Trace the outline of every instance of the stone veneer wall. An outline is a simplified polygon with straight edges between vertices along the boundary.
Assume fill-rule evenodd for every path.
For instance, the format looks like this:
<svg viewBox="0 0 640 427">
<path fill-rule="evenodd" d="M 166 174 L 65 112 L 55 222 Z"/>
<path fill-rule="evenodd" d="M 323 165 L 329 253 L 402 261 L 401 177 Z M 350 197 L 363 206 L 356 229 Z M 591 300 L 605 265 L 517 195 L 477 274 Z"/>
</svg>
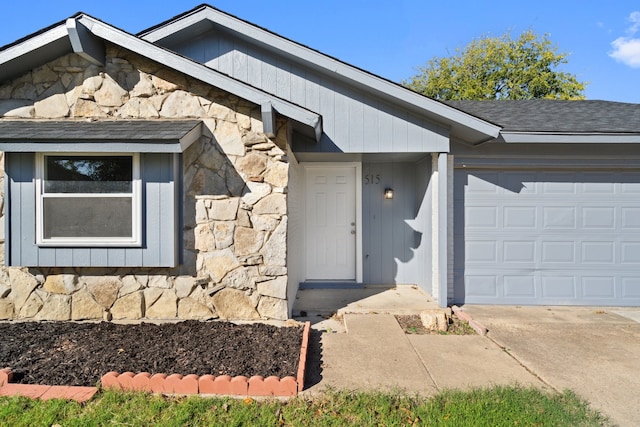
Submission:
<svg viewBox="0 0 640 427">
<path fill-rule="evenodd" d="M 278 136 L 272 140 L 264 136 L 259 107 L 198 81 L 191 79 L 123 49 L 108 46 L 106 66 L 98 67 L 73 54 L 62 57 L 0 87 L 0 120 L 46 119 L 65 120 L 96 120 L 201 118 L 206 126 L 203 137 L 183 153 L 184 263 L 175 269 L 96 268 L 0 268 L 0 319 L 82 320 L 87 319 L 287 319 L 287 270 L 286 263 L 288 170 L 286 122 L 278 122 Z M 4 242 L 4 227 L 0 227 L 1 238 Z M 4 205 L 4 195 L 0 193 L 0 204 Z"/>
</svg>

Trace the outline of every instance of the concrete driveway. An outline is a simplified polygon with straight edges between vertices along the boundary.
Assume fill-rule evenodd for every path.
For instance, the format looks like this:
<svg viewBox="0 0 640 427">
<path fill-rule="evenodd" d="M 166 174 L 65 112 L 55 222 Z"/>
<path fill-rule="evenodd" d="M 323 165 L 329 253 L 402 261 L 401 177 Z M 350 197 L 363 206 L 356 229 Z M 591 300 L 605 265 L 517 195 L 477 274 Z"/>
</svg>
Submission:
<svg viewBox="0 0 640 427">
<path fill-rule="evenodd" d="M 558 390 L 571 389 L 586 400 L 620 426 L 640 426 L 640 309 L 585 307 L 524 307 L 467 305 L 462 308 L 489 329 L 487 337 L 503 348 L 530 371 L 550 386 Z"/>
</svg>

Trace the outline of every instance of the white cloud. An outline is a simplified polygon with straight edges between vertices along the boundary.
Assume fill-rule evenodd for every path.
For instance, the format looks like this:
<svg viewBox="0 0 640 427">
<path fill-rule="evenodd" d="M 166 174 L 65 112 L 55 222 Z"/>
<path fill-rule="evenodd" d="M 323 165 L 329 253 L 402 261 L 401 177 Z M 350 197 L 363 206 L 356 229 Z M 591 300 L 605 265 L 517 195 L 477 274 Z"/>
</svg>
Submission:
<svg viewBox="0 0 640 427">
<path fill-rule="evenodd" d="M 609 53 L 609 56 L 624 64 L 634 68 L 640 68 L 640 39 L 634 38 L 620 37 L 612 42 L 613 51 Z"/>
<path fill-rule="evenodd" d="M 640 30 L 640 11 L 634 11 L 629 16 L 628 20 L 632 25 L 626 30 L 627 36 L 619 37 L 612 42 L 611 45 L 613 49 L 609 54 L 609 56 L 624 64 L 634 68 L 640 68 L 640 38 L 635 38 L 636 33 Z"/>
</svg>

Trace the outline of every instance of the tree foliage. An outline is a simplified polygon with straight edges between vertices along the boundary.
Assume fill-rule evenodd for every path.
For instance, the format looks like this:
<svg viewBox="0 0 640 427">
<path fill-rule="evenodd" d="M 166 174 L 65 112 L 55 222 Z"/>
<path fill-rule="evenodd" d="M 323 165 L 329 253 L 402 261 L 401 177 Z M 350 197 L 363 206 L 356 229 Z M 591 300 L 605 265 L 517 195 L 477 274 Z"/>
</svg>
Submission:
<svg viewBox="0 0 640 427">
<path fill-rule="evenodd" d="M 425 95 L 440 100 L 481 100 L 504 99 L 584 99 L 585 82 L 578 81 L 575 75 L 557 70 L 558 66 L 567 63 L 567 53 L 557 53 L 557 48 L 549 39 L 547 34 L 540 36 L 529 30 L 523 33 L 515 40 L 508 34 L 497 37 L 487 37 L 476 39 L 462 49 L 458 48 L 452 57 L 434 57 L 423 66 L 418 68 L 419 73 L 403 83 L 407 87 Z"/>
</svg>

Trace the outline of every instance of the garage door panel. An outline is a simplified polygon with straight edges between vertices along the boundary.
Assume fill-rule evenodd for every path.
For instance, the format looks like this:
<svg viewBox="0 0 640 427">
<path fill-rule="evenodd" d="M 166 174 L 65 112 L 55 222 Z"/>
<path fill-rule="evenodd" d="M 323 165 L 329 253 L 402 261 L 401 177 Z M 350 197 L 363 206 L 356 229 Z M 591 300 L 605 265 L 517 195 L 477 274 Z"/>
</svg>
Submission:
<svg viewBox="0 0 640 427">
<path fill-rule="evenodd" d="M 504 296 L 507 297 L 530 298 L 535 298 L 537 293 L 536 290 L 535 277 L 531 275 L 506 275 L 503 277 L 504 289 Z"/>
<path fill-rule="evenodd" d="M 572 206 L 545 206 L 543 209 L 543 218 L 542 229 L 576 229 L 576 208 Z"/>
<path fill-rule="evenodd" d="M 622 279 L 621 294 L 622 299 L 640 299 L 640 277 L 623 277 Z"/>
<path fill-rule="evenodd" d="M 538 223 L 537 206 L 506 206 L 503 208 L 504 228 L 515 229 L 536 229 Z"/>
<path fill-rule="evenodd" d="M 624 230 L 629 230 L 640 229 L 640 208 L 632 207 L 621 207 L 621 228 Z"/>
<path fill-rule="evenodd" d="M 640 265 L 640 242 L 623 242 L 621 245 L 621 263 L 629 265 Z"/>
<path fill-rule="evenodd" d="M 498 281 L 496 275 L 465 275 L 465 281 L 467 285 L 466 294 L 471 297 L 480 297 L 484 298 L 489 297 L 495 298 L 498 297 Z"/>
<path fill-rule="evenodd" d="M 586 299 L 615 299 L 615 281 L 614 277 L 586 276 L 582 278 L 582 296 Z"/>
<path fill-rule="evenodd" d="M 615 246 L 613 242 L 589 241 L 583 241 L 581 244 L 581 262 L 584 264 L 613 264 L 615 261 Z"/>
<path fill-rule="evenodd" d="M 560 300 L 574 300 L 577 296 L 577 291 L 576 278 L 573 276 L 541 276 L 541 295 L 543 299 Z"/>
<path fill-rule="evenodd" d="M 616 216 L 615 208 L 611 207 L 590 207 L 582 207 L 582 227 L 586 229 L 614 229 L 616 224 L 615 218 Z"/>
<path fill-rule="evenodd" d="M 495 241 L 489 240 L 487 241 L 475 241 L 467 242 L 465 258 L 467 263 L 498 263 L 497 242 Z"/>
<path fill-rule="evenodd" d="M 469 303 L 611 305 L 640 305 L 640 171 L 559 171 L 475 170 L 469 168 L 456 170 L 454 177 L 454 276 L 456 301 Z"/>
</svg>

